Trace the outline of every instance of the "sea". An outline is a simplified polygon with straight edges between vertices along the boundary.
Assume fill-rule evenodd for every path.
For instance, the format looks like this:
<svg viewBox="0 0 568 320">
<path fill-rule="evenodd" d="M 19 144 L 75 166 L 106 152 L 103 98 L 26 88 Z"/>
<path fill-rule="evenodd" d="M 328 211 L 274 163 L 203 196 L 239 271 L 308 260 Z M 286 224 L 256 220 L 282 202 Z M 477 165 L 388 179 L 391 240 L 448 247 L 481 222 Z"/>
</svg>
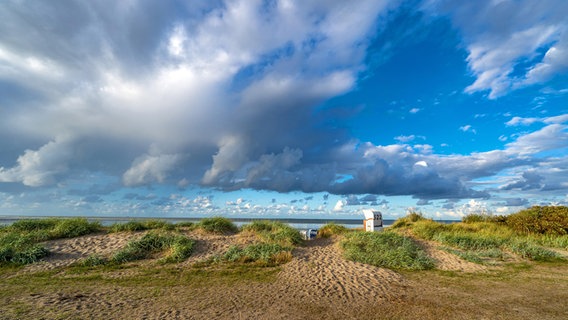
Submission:
<svg viewBox="0 0 568 320">
<path fill-rule="evenodd" d="M 333 223 L 344 226 L 351 229 L 360 228 L 364 228 L 363 219 L 337 219 L 329 218 L 327 219 L 319 218 L 244 218 L 226 217 L 239 227 L 254 221 L 278 221 L 289 225 L 299 230 L 316 229 L 316 230 L 329 223 Z M 177 217 L 103 217 L 96 216 L 87 217 L 81 216 L 92 222 L 98 221 L 104 226 L 109 226 L 118 223 L 125 223 L 131 221 L 160 220 L 171 223 L 192 222 L 198 222 L 205 217 L 189 217 L 185 218 Z M 26 219 L 64 218 L 74 218 L 69 216 L 0 216 L 0 225 L 9 225 L 19 220 Z M 395 219 L 383 219 L 383 226 L 388 227 L 394 223 Z M 441 223 L 452 223 L 459 222 L 458 220 L 434 220 Z"/>
</svg>

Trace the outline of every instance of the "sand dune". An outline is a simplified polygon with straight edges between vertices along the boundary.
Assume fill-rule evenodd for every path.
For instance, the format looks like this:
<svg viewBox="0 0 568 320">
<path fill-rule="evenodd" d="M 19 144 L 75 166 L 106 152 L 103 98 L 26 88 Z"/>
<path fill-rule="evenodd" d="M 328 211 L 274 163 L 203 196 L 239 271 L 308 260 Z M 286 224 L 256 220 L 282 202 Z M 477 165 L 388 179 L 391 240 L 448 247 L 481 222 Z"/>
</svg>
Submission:
<svg viewBox="0 0 568 320">
<path fill-rule="evenodd" d="M 21 302 L 31 303 L 37 307 L 38 313 L 33 315 L 50 316 L 41 314 L 47 310 L 55 310 L 56 314 L 74 314 L 80 318 L 107 319 L 112 318 L 139 319 L 305 319 L 311 312 L 328 319 L 365 318 L 373 319 L 373 306 L 405 299 L 408 288 L 405 278 L 395 271 L 344 260 L 335 239 L 315 239 L 293 250 L 293 261 L 283 265 L 274 282 L 254 282 L 222 288 L 186 288 L 182 285 L 166 288 L 151 288 L 157 292 L 153 297 L 140 293 L 139 289 L 127 287 L 118 287 L 107 284 L 87 291 L 70 289 L 64 292 L 44 292 L 31 295 Z M 143 236 L 142 232 L 126 233 L 98 234 L 46 242 L 46 246 L 53 254 L 41 262 L 26 267 L 18 273 L 34 272 L 67 266 L 94 253 L 108 257 L 130 240 Z M 213 235 L 196 232 L 186 232 L 189 236 L 197 241 L 195 251 L 192 257 L 178 266 L 182 268 L 189 268 L 196 263 L 224 253 L 231 245 L 246 243 L 254 240 L 238 235 Z M 439 269 L 473 272 L 483 271 L 483 267 L 462 260 L 455 256 L 439 250 L 431 243 L 423 243 L 427 252 L 437 260 Z M 119 277 L 137 272 L 135 267 L 123 272 L 116 272 L 107 278 Z M 156 263 L 150 260 L 141 263 Z"/>
</svg>

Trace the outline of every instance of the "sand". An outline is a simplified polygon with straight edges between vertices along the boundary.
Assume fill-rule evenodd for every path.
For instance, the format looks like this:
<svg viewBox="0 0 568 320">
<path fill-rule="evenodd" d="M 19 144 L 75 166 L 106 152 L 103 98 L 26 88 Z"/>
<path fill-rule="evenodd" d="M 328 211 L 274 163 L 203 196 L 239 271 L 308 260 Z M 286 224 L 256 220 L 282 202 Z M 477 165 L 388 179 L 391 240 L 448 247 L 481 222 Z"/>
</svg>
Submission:
<svg viewBox="0 0 568 320">
<path fill-rule="evenodd" d="M 305 319 L 314 314 L 325 319 L 348 319 L 352 318 L 373 319 L 379 306 L 403 300 L 408 296 L 408 283 L 402 275 L 394 271 L 349 261 L 343 259 L 336 239 L 315 239 L 293 250 L 293 260 L 282 266 L 274 281 L 253 281 L 220 287 L 200 286 L 185 287 L 183 283 L 165 288 L 152 287 L 142 291 L 136 286 L 115 286 L 106 282 L 99 287 L 73 288 L 51 292 L 43 290 L 5 303 L 18 303 L 35 306 L 27 313 L 25 318 L 43 318 L 48 319 L 61 314 L 82 319 L 280 319 Z M 132 239 L 141 237 L 144 233 L 117 233 L 113 234 L 98 234 L 75 238 L 50 241 L 44 244 L 53 253 L 42 262 L 27 266 L 19 271 L 18 275 L 61 268 L 69 265 L 92 254 L 96 254 L 108 257 Z M 177 268 L 189 268 L 198 263 L 224 253 L 231 245 L 247 243 L 254 240 L 238 235 L 213 235 L 187 231 L 188 236 L 198 241 L 195 252 L 191 258 L 179 264 Z M 458 257 L 437 249 L 433 243 L 421 243 L 430 255 L 438 261 L 437 269 L 464 272 L 482 272 L 484 267 L 462 260 Z M 131 276 L 138 268 L 130 268 L 114 273 L 108 277 Z M 144 264 L 156 264 L 155 259 L 138 262 Z M 0 315 L 0 319 L 9 319 Z"/>
</svg>

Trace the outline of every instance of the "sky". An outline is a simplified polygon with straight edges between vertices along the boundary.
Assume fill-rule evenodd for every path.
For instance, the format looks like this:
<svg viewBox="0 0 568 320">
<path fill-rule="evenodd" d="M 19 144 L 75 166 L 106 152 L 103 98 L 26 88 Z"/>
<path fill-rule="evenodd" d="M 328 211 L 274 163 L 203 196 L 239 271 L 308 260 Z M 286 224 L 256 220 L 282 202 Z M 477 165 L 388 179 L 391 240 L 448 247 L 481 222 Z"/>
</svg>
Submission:
<svg viewBox="0 0 568 320">
<path fill-rule="evenodd" d="M 324 0 L 146 1 L 142 0 L 50 1 L 5 0 L 0 3 L 0 215 L 67 215 L 137 217 L 205 217 L 358 218 L 363 208 L 379 209 L 386 218 L 397 218 L 412 210 L 437 219 L 458 219 L 469 213 L 509 214 L 534 205 L 568 205 L 568 0 L 378 0 L 342 1 Z"/>
</svg>

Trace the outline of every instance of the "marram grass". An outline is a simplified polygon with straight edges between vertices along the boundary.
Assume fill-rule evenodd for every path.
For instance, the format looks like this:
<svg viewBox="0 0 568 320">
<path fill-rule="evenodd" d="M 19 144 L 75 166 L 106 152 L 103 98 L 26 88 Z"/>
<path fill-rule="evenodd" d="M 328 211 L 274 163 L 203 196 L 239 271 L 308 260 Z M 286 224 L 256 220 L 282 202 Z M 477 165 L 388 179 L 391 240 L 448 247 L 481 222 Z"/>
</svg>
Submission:
<svg viewBox="0 0 568 320">
<path fill-rule="evenodd" d="M 340 244 L 343 250 L 346 259 L 385 268 L 394 269 L 419 270 L 432 269 L 435 265 L 433 260 L 416 244 L 415 244 L 411 238 L 392 232 L 368 232 L 356 231 L 346 234 Z"/>
</svg>

